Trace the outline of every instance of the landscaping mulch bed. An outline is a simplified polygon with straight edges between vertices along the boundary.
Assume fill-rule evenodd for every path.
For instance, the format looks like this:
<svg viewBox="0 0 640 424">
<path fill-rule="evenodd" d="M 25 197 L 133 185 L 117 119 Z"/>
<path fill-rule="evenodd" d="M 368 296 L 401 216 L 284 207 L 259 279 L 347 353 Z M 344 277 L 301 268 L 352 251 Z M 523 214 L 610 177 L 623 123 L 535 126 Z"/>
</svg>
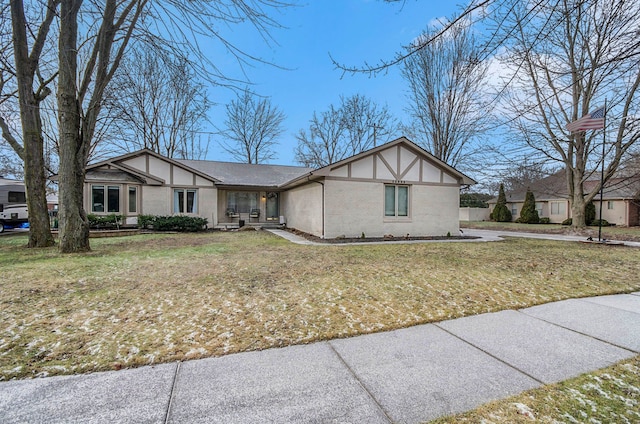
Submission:
<svg viewBox="0 0 640 424">
<path fill-rule="evenodd" d="M 287 228 L 286 230 L 293 234 L 297 235 L 311 241 L 320 243 L 333 244 L 341 244 L 371 242 L 388 242 L 407 241 L 430 240 L 463 240 L 476 239 L 479 237 L 465 236 L 412 236 L 408 235 L 404 236 L 395 236 L 391 235 L 383 237 L 354 237 L 352 238 L 344 237 L 324 239 L 314 235 L 291 228 Z"/>
</svg>

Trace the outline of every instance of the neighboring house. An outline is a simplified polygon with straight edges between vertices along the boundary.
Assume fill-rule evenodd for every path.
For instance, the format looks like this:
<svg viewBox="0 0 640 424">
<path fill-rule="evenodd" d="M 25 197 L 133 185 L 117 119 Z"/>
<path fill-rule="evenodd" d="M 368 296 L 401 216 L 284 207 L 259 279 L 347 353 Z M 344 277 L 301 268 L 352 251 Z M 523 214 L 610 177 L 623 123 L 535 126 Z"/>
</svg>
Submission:
<svg viewBox="0 0 640 424">
<path fill-rule="evenodd" d="M 169 159 L 149 150 L 138 151 L 87 166 L 85 185 L 85 208 L 89 214 L 122 214 L 126 224 L 135 225 L 139 214 L 160 215 L 185 214 L 207 218 L 212 228 L 237 227 L 241 222 L 251 224 L 286 223 L 290 227 L 324 238 L 349 237 L 381 237 L 385 235 L 439 236 L 459 233 L 458 211 L 460 186 L 475 184 L 473 180 L 439 160 L 406 138 L 401 138 L 320 169 L 289 166 L 261 165 L 208 161 Z"/>
<path fill-rule="evenodd" d="M 630 177 L 618 177 L 610 179 L 605 186 L 603 193 L 604 202 L 602 206 L 602 217 L 610 223 L 623 226 L 640 226 L 640 179 L 637 175 Z M 561 223 L 572 216 L 571 211 L 571 204 L 567 195 L 566 180 L 564 170 L 533 183 L 530 188 L 534 195 L 536 202 L 536 208 L 540 217 L 548 217 L 551 223 Z M 523 207 L 526 190 L 514 192 L 506 192 L 507 206 L 511 212 L 514 221 L 518 218 Z M 599 183 L 600 174 L 593 174 L 584 184 L 585 191 L 589 191 Z M 596 210 L 596 219 L 600 218 L 600 194 L 597 194 L 593 200 Z M 497 202 L 497 197 L 489 201 L 489 208 L 492 212 Z"/>
</svg>

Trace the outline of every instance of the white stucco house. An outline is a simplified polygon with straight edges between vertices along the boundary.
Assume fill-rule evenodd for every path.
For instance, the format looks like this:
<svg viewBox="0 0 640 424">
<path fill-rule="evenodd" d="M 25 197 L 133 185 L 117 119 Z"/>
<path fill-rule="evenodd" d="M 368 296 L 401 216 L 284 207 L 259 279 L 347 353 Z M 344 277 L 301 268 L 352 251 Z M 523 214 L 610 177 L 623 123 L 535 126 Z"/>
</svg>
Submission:
<svg viewBox="0 0 640 424">
<path fill-rule="evenodd" d="M 135 225 L 139 214 L 156 215 L 186 214 L 207 218 L 210 227 L 235 227 L 240 223 L 251 224 L 285 223 L 289 227 L 324 238 L 349 237 L 381 237 L 385 235 L 437 236 L 459 233 L 459 192 L 461 187 L 476 183 L 472 179 L 436 158 L 406 138 L 401 138 L 319 169 L 291 166 L 261 165 L 195 160 L 169 159 L 147 149 L 127 154 L 87 166 L 85 183 L 85 208 L 89 214 L 122 214 L 126 224 Z"/>
</svg>

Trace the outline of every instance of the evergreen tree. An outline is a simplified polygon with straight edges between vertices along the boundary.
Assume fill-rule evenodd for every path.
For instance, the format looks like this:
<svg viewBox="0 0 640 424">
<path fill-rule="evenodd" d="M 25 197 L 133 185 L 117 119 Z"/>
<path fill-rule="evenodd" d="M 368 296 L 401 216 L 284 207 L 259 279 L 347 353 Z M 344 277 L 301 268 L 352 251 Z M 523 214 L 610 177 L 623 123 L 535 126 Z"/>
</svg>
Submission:
<svg viewBox="0 0 640 424">
<path fill-rule="evenodd" d="M 503 184 L 501 182 L 499 189 L 498 201 L 491 215 L 492 219 L 497 222 L 510 222 L 512 219 L 512 215 L 506 205 L 506 197 Z"/>
<path fill-rule="evenodd" d="M 585 210 L 585 221 L 586 225 L 591 225 L 595 220 L 596 222 L 596 210 L 594 202 L 590 202 L 586 205 Z"/>
<path fill-rule="evenodd" d="M 538 213 L 536 209 L 534 193 L 527 189 L 525 199 L 522 210 L 520 215 L 519 222 L 531 224 L 535 224 L 539 223 L 540 219 Z"/>
</svg>

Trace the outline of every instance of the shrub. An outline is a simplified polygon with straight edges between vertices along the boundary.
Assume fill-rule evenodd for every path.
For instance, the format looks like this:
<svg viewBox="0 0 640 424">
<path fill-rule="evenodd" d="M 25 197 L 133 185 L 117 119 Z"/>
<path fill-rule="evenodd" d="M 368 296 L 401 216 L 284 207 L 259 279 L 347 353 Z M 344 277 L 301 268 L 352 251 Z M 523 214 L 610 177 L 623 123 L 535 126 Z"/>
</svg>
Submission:
<svg viewBox="0 0 640 424">
<path fill-rule="evenodd" d="M 497 222 L 511 222 L 512 216 L 506 205 L 506 196 L 504 190 L 503 184 L 500 184 L 499 193 L 497 203 L 494 209 L 491 214 L 491 219 Z"/>
<path fill-rule="evenodd" d="M 166 231 L 193 232 L 202 231 L 206 229 L 207 222 L 206 218 L 187 216 L 185 215 L 163 216 L 141 215 L 138 218 L 138 228 L 151 228 L 157 231 Z"/>
<path fill-rule="evenodd" d="M 595 220 L 596 216 L 596 210 L 595 205 L 593 202 L 589 202 L 585 207 L 585 221 L 586 225 L 591 225 L 594 220 Z"/>
<path fill-rule="evenodd" d="M 550 224 L 551 222 L 550 223 L 550 218 L 548 217 L 541 217 L 539 221 L 540 224 Z"/>
<path fill-rule="evenodd" d="M 612 225 L 605 219 L 603 219 L 601 220 L 597 219 L 590 222 L 588 225 L 593 226 L 600 226 L 604 227 Z M 601 221 L 601 225 L 600 223 Z"/>
<path fill-rule="evenodd" d="M 93 229 L 118 228 L 123 216 L 114 214 L 106 215 L 102 215 L 88 214 L 87 219 L 89 223 L 89 227 Z"/>
<path fill-rule="evenodd" d="M 148 229 L 153 228 L 153 224 L 155 217 L 156 216 L 150 215 L 138 215 L 137 224 L 139 229 Z"/>
<path fill-rule="evenodd" d="M 530 224 L 536 224 L 540 222 L 540 218 L 536 209 L 535 200 L 534 194 L 528 189 L 526 193 L 525 199 L 520 215 L 519 222 Z"/>
<path fill-rule="evenodd" d="M 567 225 L 572 225 L 572 218 L 568 218 L 564 220 L 561 224 L 562 225 L 569 226 Z"/>
</svg>

